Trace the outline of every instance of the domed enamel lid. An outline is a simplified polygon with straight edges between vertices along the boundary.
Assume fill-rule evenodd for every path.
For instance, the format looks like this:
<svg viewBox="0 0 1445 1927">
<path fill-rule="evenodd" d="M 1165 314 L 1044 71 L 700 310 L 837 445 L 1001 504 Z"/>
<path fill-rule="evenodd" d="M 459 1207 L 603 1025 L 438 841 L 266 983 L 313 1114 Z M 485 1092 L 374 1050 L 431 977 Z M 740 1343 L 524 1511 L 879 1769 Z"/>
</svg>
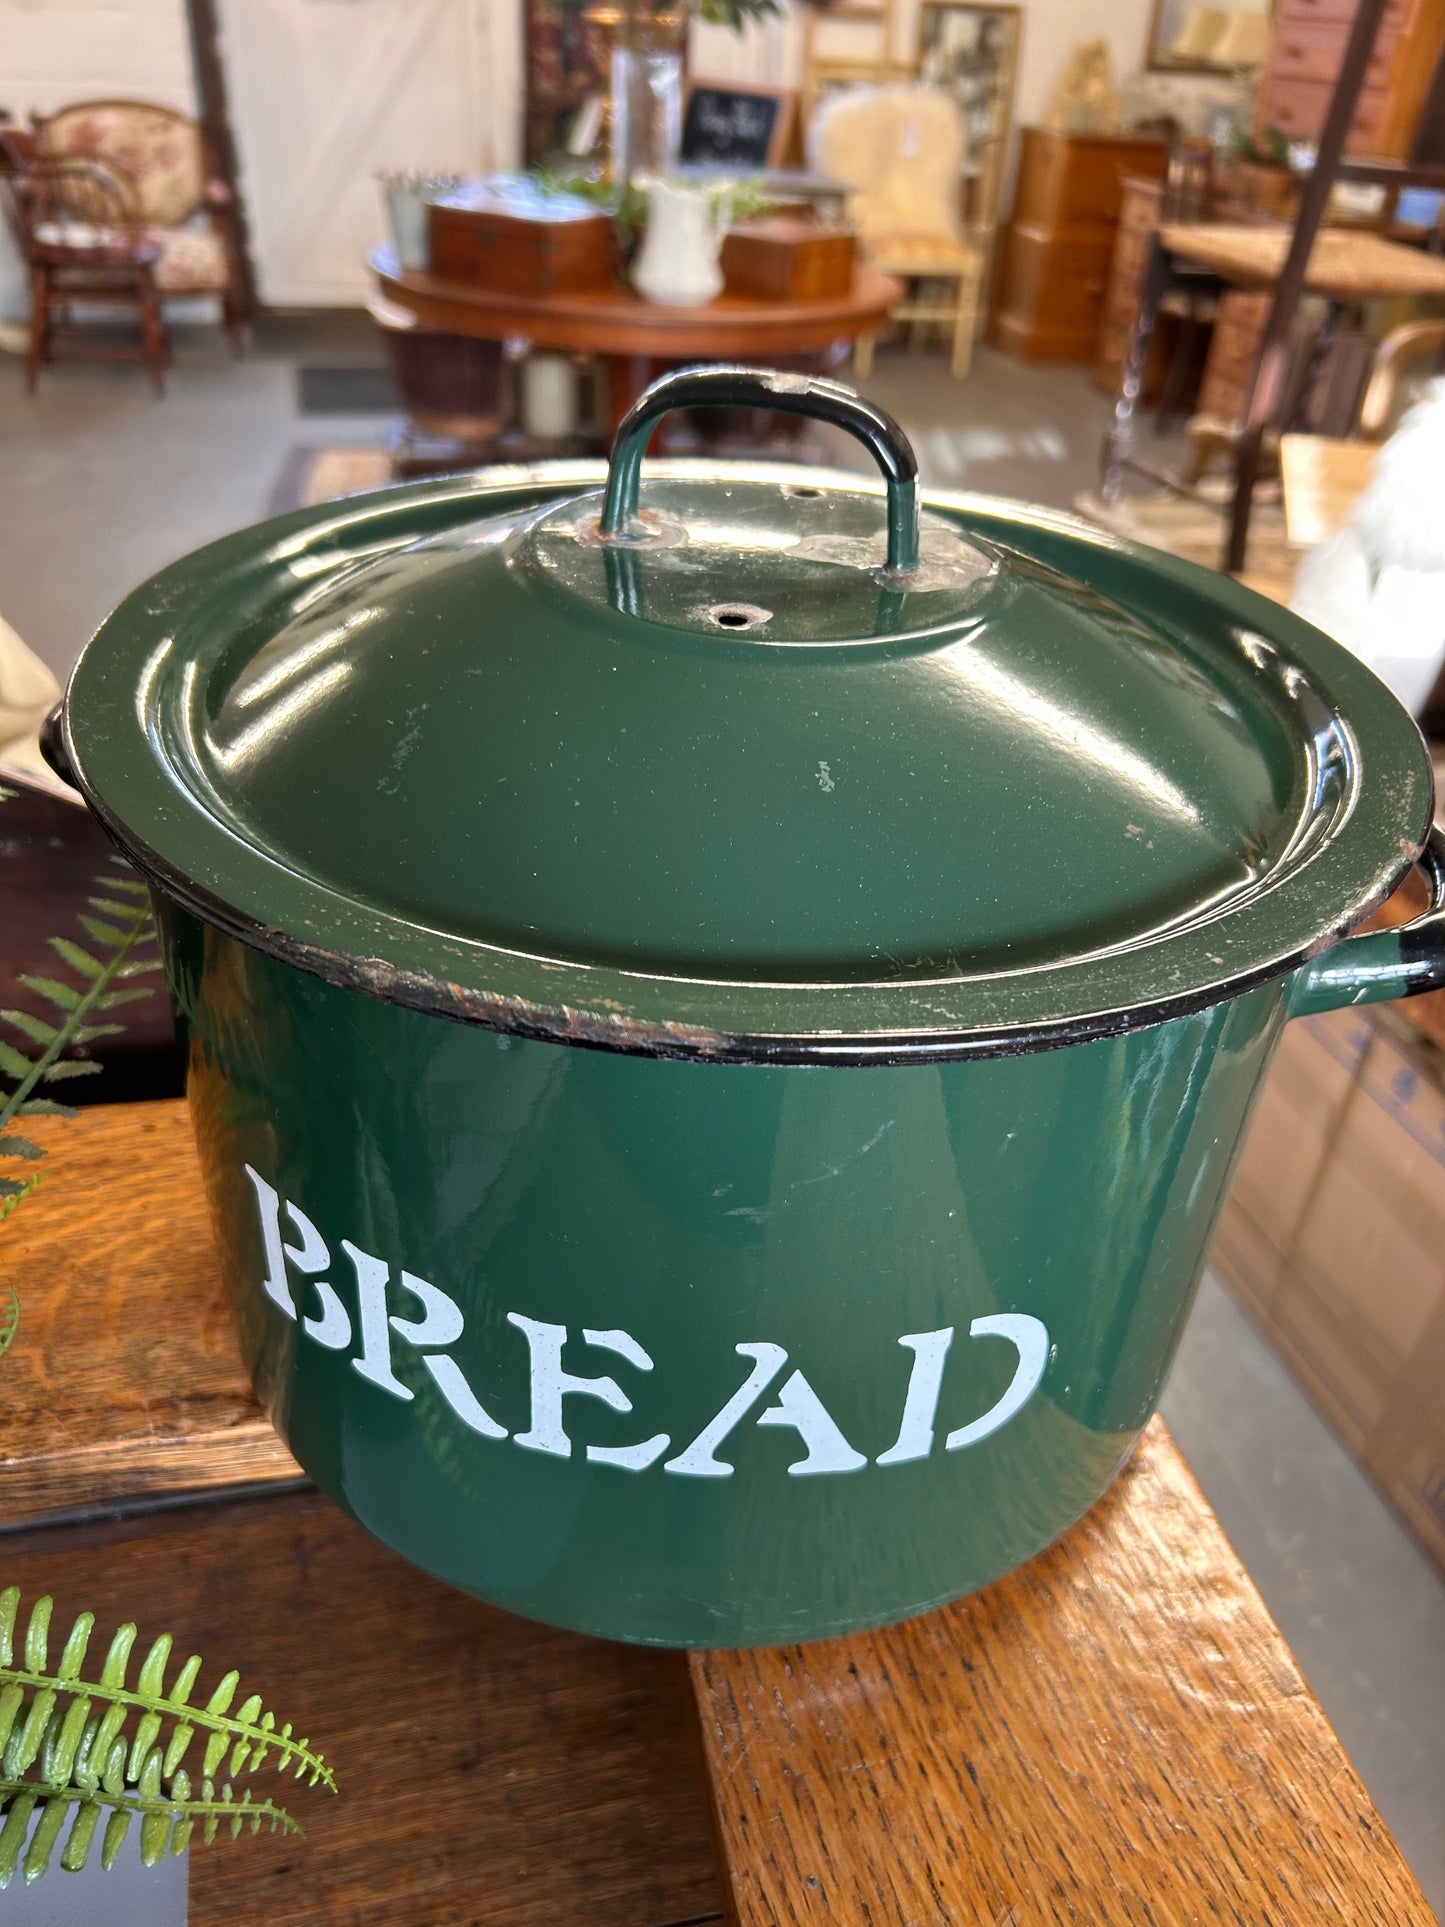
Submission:
<svg viewBox="0 0 1445 1927">
<path fill-rule="evenodd" d="M 930 497 L 920 518 L 911 452 L 890 420 L 833 383 L 718 369 L 661 382 L 625 423 L 603 497 L 600 467 L 504 471 L 356 497 L 230 537 L 145 584 L 102 628 L 80 661 L 67 699 L 66 750 L 86 795 L 136 861 L 194 911 L 238 937 L 363 992 L 504 1029 L 633 1051 L 730 1060 L 878 1061 L 1040 1047 L 1162 1019 L 1290 970 L 1382 900 L 1421 847 L 1429 821 L 1432 776 L 1415 726 L 1371 673 L 1316 631 L 1230 581 L 1042 512 L 971 497 Z M 784 466 L 667 464 L 637 487 L 642 449 L 660 413 L 722 400 L 823 414 L 868 443 L 885 482 Z"/>
</svg>

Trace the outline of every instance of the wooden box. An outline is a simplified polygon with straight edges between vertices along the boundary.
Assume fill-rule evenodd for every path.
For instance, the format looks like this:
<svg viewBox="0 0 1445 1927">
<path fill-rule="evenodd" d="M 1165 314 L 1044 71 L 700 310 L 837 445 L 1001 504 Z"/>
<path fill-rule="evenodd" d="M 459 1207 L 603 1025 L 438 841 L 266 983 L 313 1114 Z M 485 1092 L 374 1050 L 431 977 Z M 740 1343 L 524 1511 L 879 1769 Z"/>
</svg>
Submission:
<svg viewBox="0 0 1445 1927">
<path fill-rule="evenodd" d="M 614 266 L 614 234 L 611 216 L 582 204 L 559 201 L 522 212 L 499 201 L 456 199 L 434 203 L 430 210 L 430 253 L 432 274 L 511 294 L 553 295 L 602 290 L 611 286 Z"/>
<path fill-rule="evenodd" d="M 826 227 L 815 221 L 788 215 L 777 215 L 735 227 L 725 237 L 720 260 L 728 291 L 757 298 L 804 302 L 846 297 L 851 290 L 857 241 L 850 230 Z"/>
</svg>

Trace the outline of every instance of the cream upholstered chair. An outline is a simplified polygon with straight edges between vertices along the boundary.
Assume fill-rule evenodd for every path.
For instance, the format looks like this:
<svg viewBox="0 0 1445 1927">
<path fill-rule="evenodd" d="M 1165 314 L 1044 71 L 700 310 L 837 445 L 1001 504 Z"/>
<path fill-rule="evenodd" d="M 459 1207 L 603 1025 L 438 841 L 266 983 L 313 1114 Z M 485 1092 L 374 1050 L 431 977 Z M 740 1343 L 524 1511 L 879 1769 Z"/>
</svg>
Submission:
<svg viewBox="0 0 1445 1927">
<path fill-rule="evenodd" d="M 950 330 L 952 374 L 962 378 L 969 370 L 982 286 L 988 266 L 989 236 L 984 224 L 965 223 L 961 211 L 962 188 L 968 159 L 966 128 L 956 100 L 942 89 L 902 84 L 842 91 L 824 102 L 814 119 L 811 135 L 812 159 L 817 169 L 849 184 L 848 211 L 867 259 L 875 267 L 905 281 L 910 293 L 890 311 L 893 319 L 918 329 L 940 325 Z M 873 341 L 859 342 L 854 365 L 860 378 L 871 372 Z M 993 207 L 991 191 L 978 197 L 981 208 Z"/>
<path fill-rule="evenodd" d="M 209 295 L 220 299 L 225 324 L 238 351 L 243 341 L 244 307 L 230 191 L 211 174 L 201 126 L 188 116 L 158 104 L 129 100 L 99 100 L 70 104 L 33 124 L 40 151 L 55 158 L 83 158 L 99 160 L 127 186 L 133 200 L 132 215 L 144 235 L 156 248 L 155 284 L 162 299 Z"/>
</svg>

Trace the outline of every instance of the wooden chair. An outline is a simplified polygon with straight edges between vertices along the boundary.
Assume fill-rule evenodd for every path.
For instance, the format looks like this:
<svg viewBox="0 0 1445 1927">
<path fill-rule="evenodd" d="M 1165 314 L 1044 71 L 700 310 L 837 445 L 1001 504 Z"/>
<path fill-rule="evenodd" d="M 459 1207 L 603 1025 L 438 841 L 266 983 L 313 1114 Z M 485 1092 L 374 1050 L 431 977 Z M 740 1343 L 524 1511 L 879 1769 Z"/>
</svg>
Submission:
<svg viewBox="0 0 1445 1927">
<path fill-rule="evenodd" d="M 16 146 L 6 141 L 0 148 L 0 197 L 30 276 L 30 316 L 26 376 L 27 392 L 34 393 L 41 366 L 55 359 L 62 341 L 72 354 L 148 362 L 157 393 L 163 393 L 168 346 L 156 278 L 159 249 L 134 220 L 126 185 L 102 164 L 92 160 L 39 158 L 18 167 Z M 76 310 L 132 308 L 139 328 L 137 341 L 121 341 L 77 327 Z"/>
<path fill-rule="evenodd" d="M 1387 335 L 1374 353 L 1373 364 L 1359 409 L 1356 433 L 1361 441 L 1382 442 L 1388 438 L 1412 398 L 1411 389 L 1420 379 L 1445 372 L 1445 321 L 1435 319 L 1404 324 Z"/>
<path fill-rule="evenodd" d="M 169 107 L 133 100 L 98 100 L 69 104 L 50 116 L 33 118 L 34 136 L 42 152 L 56 159 L 84 157 L 101 161 L 127 184 L 133 200 L 132 217 L 157 252 L 155 280 L 163 298 L 217 296 L 235 352 L 244 347 L 245 310 L 232 192 L 214 173 L 201 124 Z"/>
<path fill-rule="evenodd" d="M 893 321 L 910 324 L 911 339 L 939 325 L 949 332 L 952 374 L 960 379 L 968 374 L 991 247 L 998 141 L 981 143 L 973 176 L 975 217 L 961 218 L 959 193 L 965 174 L 967 135 L 957 102 L 945 91 L 916 85 L 852 90 L 825 101 L 813 123 L 815 164 L 850 186 L 849 216 L 858 230 L 862 249 L 871 266 L 905 281 L 911 292 L 890 311 Z M 855 371 L 861 380 L 871 373 L 874 343 L 866 338 L 855 350 Z"/>
<path fill-rule="evenodd" d="M 1168 369 L 1155 418 L 1155 433 L 1162 435 L 1175 425 L 1184 407 L 1192 375 L 1196 367 L 1201 336 L 1214 325 L 1218 312 L 1217 280 L 1213 275 L 1202 275 L 1197 289 L 1182 284 L 1163 298 L 1159 312 L 1175 316 L 1177 327 Z M 1209 218 L 1213 181 L 1213 150 L 1207 141 L 1187 138 L 1173 141 L 1168 151 L 1160 209 L 1160 223 L 1193 222 Z"/>
</svg>

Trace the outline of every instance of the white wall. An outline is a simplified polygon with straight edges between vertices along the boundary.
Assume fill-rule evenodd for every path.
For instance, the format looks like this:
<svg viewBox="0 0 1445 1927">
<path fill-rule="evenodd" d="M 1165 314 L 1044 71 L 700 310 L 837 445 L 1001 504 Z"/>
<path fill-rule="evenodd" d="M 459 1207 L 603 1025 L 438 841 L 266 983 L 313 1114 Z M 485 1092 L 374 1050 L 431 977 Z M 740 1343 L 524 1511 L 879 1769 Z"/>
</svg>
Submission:
<svg viewBox="0 0 1445 1927">
<path fill-rule="evenodd" d="M 77 98 L 135 95 L 193 113 L 195 102 L 185 13 L 182 0 L 0 0 L 0 104 L 15 113 L 46 112 Z"/>
<path fill-rule="evenodd" d="M 688 71 L 696 78 L 740 86 L 797 86 L 800 74 L 801 24 L 797 6 L 789 6 L 782 17 L 755 24 L 739 35 L 724 27 L 694 21 L 690 34 Z"/>
<path fill-rule="evenodd" d="M 386 235 L 377 170 L 479 173 L 516 164 L 521 85 L 517 0 L 258 0 L 222 0 L 220 12 L 231 105 L 261 299 L 279 306 L 360 305 L 373 289 L 366 256 Z"/>
<path fill-rule="evenodd" d="M 365 251 L 384 235 L 374 171 L 381 166 L 475 171 L 516 163 L 520 114 L 520 0 L 233 0 L 221 0 L 222 52 L 262 297 L 285 303 L 360 303 L 370 290 Z M 77 99 L 134 96 L 196 111 L 184 0 L 0 0 L 0 106 L 23 116 Z M 27 302 L 12 244 L 0 231 L 0 317 L 23 317 Z"/>
</svg>

